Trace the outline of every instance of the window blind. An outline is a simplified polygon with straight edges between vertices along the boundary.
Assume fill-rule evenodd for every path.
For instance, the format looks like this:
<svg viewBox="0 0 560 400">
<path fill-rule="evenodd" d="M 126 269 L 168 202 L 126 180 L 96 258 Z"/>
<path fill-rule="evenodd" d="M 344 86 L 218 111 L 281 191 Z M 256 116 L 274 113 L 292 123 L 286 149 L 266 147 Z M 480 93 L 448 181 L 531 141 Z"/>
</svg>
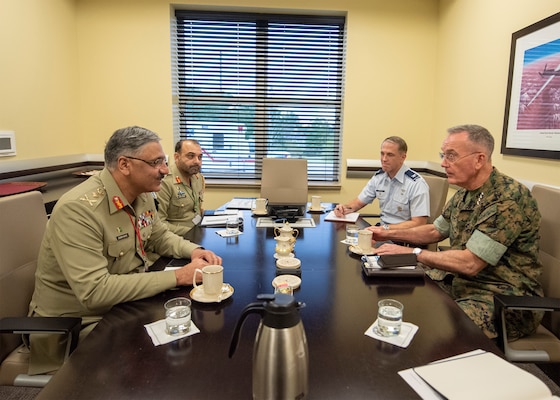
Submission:
<svg viewBox="0 0 560 400">
<path fill-rule="evenodd" d="M 339 181 L 341 136 L 341 115 L 344 57 L 345 17 L 209 12 L 176 10 L 175 43 L 174 51 L 176 128 L 180 138 L 191 138 L 200 141 L 204 156 L 202 171 L 206 178 L 261 179 L 262 157 L 303 158 L 308 160 L 308 181 Z"/>
</svg>

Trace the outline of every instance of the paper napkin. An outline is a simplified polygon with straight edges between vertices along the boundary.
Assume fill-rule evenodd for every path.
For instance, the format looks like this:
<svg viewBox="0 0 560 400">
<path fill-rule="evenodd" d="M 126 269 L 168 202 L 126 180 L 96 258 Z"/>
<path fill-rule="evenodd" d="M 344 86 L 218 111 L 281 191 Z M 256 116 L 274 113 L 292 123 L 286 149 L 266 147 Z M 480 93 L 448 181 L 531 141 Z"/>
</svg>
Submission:
<svg viewBox="0 0 560 400">
<path fill-rule="evenodd" d="M 382 341 L 404 348 L 408 347 L 419 327 L 411 323 L 402 322 L 400 334 L 396 336 L 385 337 L 377 334 L 377 320 L 366 330 L 365 335 L 366 335 L 378 340 Z"/>
<path fill-rule="evenodd" d="M 191 323 L 189 331 L 183 334 L 179 335 L 170 335 L 166 333 L 166 326 L 165 319 L 164 319 L 145 325 L 146 330 L 148 334 L 151 338 L 155 346 L 157 346 L 175 341 L 176 340 L 190 336 L 196 334 L 200 332 L 199 328 L 191 321 Z"/>
<path fill-rule="evenodd" d="M 229 237 L 233 237 L 241 235 L 242 233 L 243 232 L 239 231 L 236 233 L 228 233 L 227 230 L 219 230 L 215 233 L 222 237 L 226 238 Z"/>
</svg>

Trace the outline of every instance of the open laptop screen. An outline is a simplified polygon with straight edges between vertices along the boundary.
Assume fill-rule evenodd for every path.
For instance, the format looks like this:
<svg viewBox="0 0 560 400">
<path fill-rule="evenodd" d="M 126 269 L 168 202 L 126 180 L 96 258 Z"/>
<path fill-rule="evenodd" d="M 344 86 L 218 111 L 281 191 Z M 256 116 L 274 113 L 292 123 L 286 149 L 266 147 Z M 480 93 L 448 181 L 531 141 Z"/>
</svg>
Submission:
<svg viewBox="0 0 560 400">
<path fill-rule="evenodd" d="M 286 159 L 264 158 L 263 161 L 261 187 L 261 197 L 268 199 L 269 213 L 277 214 L 273 211 L 289 208 L 297 209 L 297 215 L 304 215 L 308 196 L 307 167 L 307 160 L 303 159 Z"/>
</svg>

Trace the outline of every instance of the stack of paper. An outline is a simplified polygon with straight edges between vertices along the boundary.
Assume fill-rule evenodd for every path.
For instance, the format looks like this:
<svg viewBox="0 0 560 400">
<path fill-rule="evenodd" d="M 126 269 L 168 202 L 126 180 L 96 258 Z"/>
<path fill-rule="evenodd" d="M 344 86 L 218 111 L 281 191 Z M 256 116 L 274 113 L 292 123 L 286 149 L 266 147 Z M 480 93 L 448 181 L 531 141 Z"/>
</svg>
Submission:
<svg viewBox="0 0 560 400">
<path fill-rule="evenodd" d="M 517 399 L 522 400 L 541 400 L 560 399 L 556 396 L 553 396 L 548 387 L 536 377 L 528 372 L 491 353 L 480 350 L 470 352 L 422 366 L 402 371 L 398 374 L 424 399 L 475 400 Z"/>
<path fill-rule="evenodd" d="M 249 210 L 255 208 L 255 198 L 243 198 L 235 197 L 227 204 L 227 208 L 230 209 Z"/>
<path fill-rule="evenodd" d="M 225 227 L 228 219 L 229 218 L 237 216 L 239 218 L 243 218 L 243 213 L 240 211 L 234 214 L 229 214 L 227 213 L 219 215 L 205 215 L 201 222 L 201 226 L 216 227 Z"/>
</svg>

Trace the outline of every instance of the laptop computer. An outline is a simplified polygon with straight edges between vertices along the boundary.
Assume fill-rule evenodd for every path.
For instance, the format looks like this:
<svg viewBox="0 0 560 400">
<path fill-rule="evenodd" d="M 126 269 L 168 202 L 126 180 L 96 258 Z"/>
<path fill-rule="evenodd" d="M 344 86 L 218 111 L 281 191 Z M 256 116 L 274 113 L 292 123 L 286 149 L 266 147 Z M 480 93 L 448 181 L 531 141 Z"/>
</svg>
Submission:
<svg viewBox="0 0 560 400">
<path fill-rule="evenodd" d="M 268 204 L 267 209 L 269 217 L 286 219 L 289 222 L 294 222 L 300 217 L 304 216 L 308 199 L 307 160 L 303 159 L 287 159 L 263 158 L 261 189 L 261 197 L 268 199 Z"/>
</svg>

